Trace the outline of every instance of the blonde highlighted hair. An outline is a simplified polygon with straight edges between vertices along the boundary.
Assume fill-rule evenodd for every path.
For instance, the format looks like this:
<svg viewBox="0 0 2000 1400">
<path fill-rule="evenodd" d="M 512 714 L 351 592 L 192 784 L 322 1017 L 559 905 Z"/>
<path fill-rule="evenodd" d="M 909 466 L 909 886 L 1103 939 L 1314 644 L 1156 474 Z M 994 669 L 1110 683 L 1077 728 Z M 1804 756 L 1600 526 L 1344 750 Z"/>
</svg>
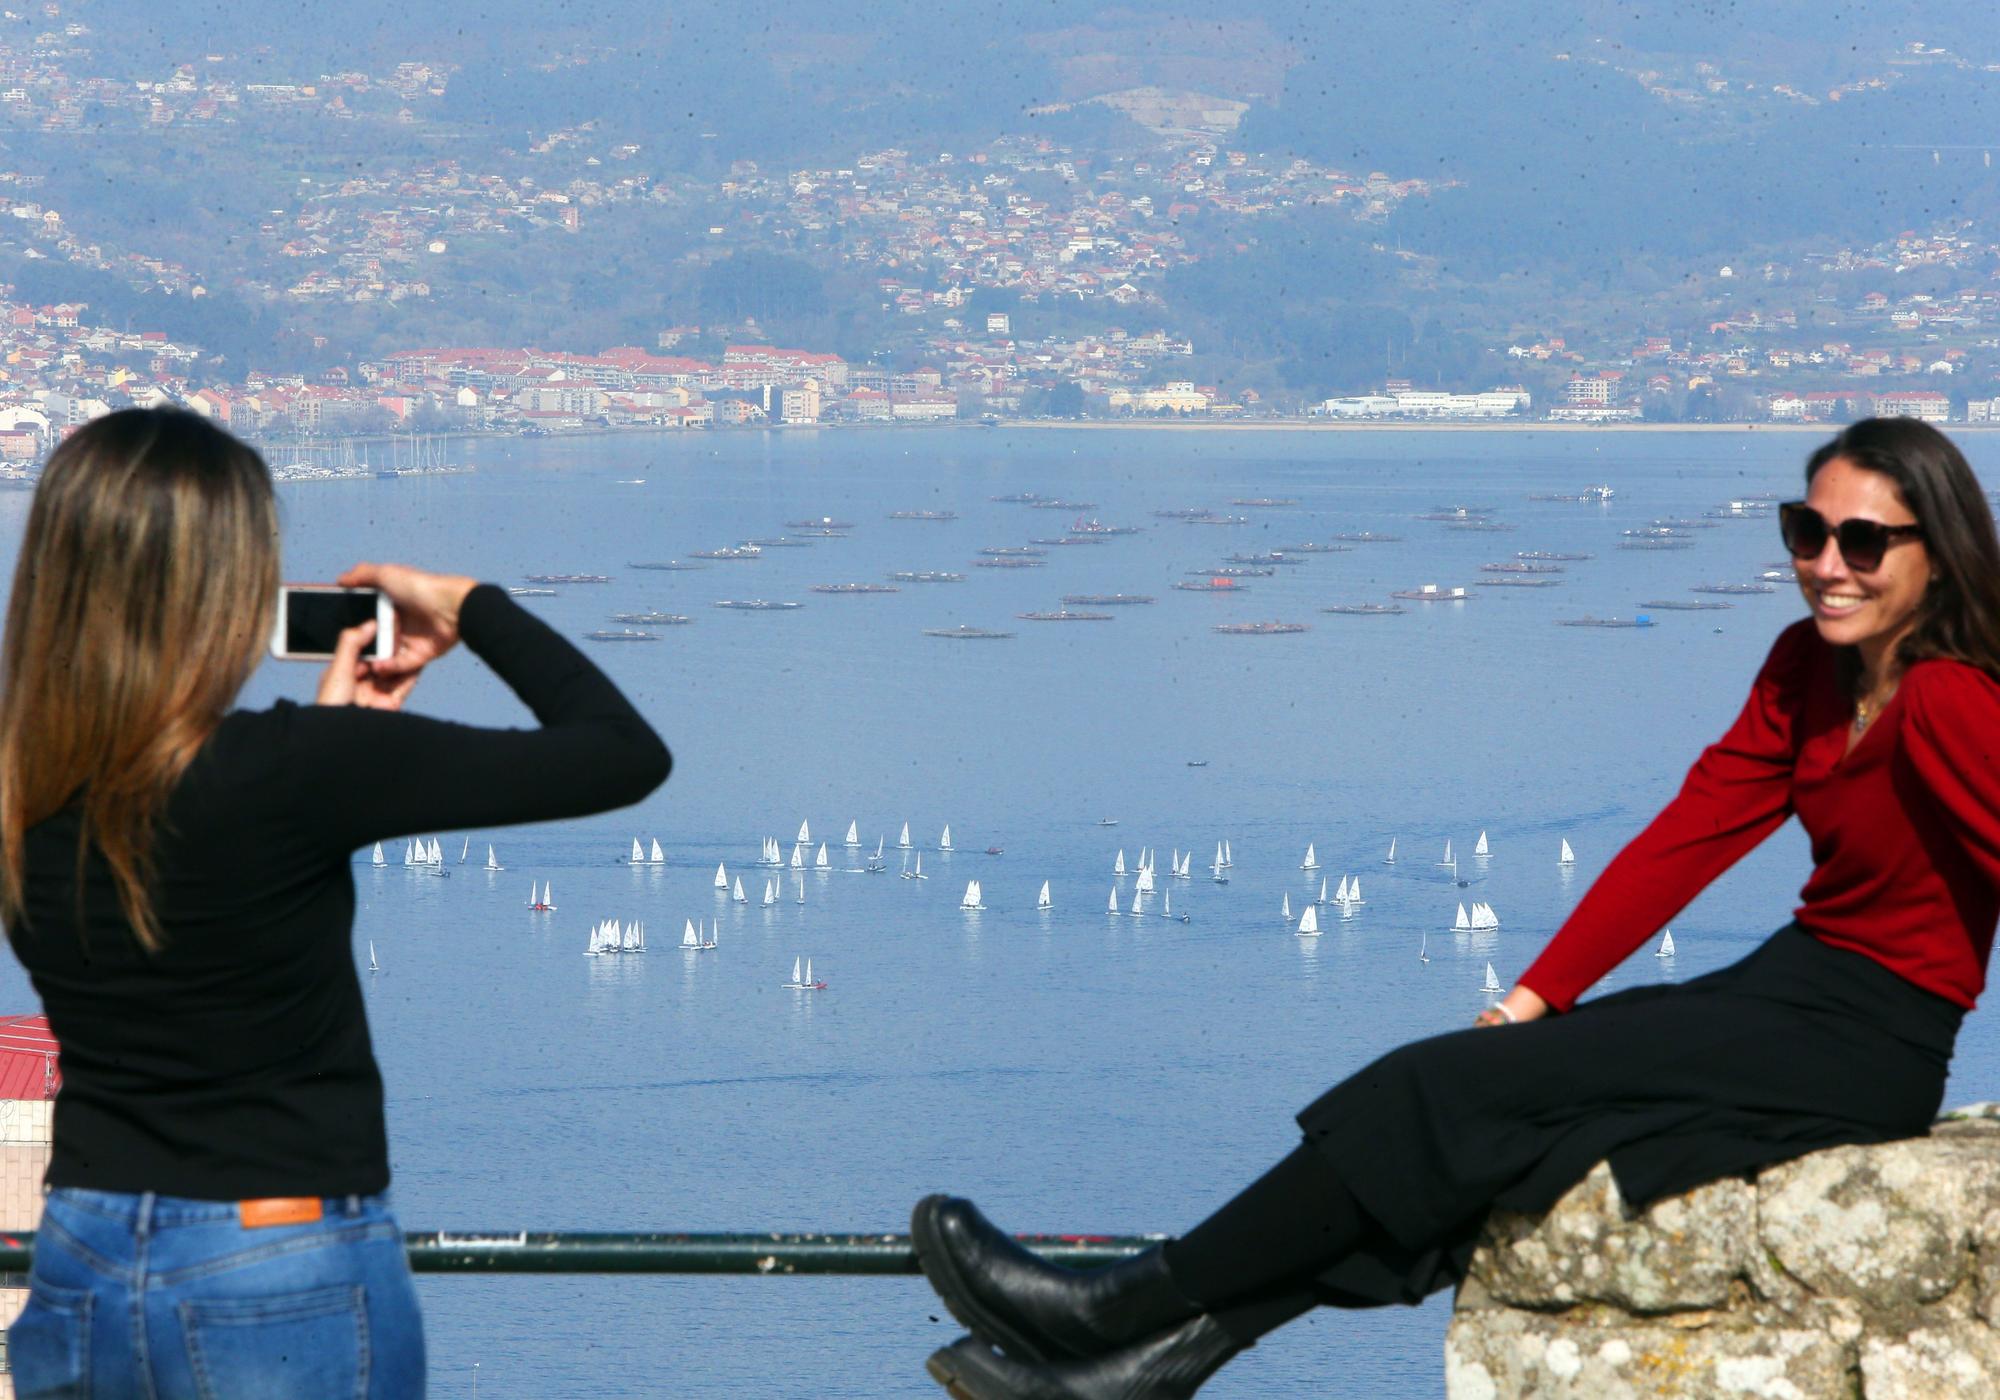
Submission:
<svg viewBox="0 0 2000 1400">
<path fill-rule="evenodd" d="M 256 452 L 194 414 L 152 409 L 115 412 L 81 427 L 51 454 L 34 498 L 18 560 L 0 653 L 0 916 L 12 924 L 24 915 L 26 831 L 75 802 L 82 816 L 76 863 L 79 921 L 86 854 L 94 846 L 107 862 L 132 933 L 150 951 L 162 945 L 152 891 L 154 837 L 170 792 L 248 678 L 271 631 L 279 566 L 276 508 L 268 471 Z"/>
</svg>

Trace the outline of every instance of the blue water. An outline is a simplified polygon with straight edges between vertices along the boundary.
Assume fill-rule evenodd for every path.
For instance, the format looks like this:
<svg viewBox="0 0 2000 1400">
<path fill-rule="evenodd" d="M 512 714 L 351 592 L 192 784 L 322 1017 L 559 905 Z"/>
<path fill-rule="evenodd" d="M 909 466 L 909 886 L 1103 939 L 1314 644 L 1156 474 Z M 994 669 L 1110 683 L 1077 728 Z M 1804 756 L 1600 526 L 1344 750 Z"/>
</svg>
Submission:
<svg viewBox="0 0 2000 1400">
<path fill-rule="evenodd" d="M 1488 960 L 1509 981 L 1734 713 L 1772 637 L 1803 608 L 1788 588 L 1715 613 L 1658 613 L 1647 632 L 1557 628 L 1557 617 L 1629 615 L 1701 582 L 1747 580 L 1784 555 L 1768 518 L 1700 530 L 1689 552 L 1618 552 L 1619 531 L 1765 489 L 1794 494 L 1809 437 L 1764 434 L 1292 433 L 926 430 L 479 444 L 471 476 L 284 487 L 288 577 L 321 580 L 360 558 L 405 560 L 517 584 L 529 572 L 604 572 L 614 580 L 526 603 L 571 636 L 648 607 L 694 616 L 653 644 L 591 647 L 674 748 L 674 778 L 638 810 L 540 828 L 439 834 L 452 862 L 469 835 L 474 858 L 446 879 L 359 866 L 357 947 L 379 949 L 369 1008 L 387 1083 L 397 1203 L 409 1228 L 901 1230 L 921 1193 L 959 1191 L 1017 1231 L 1172 1231 L 1189 1226 L 1296 1142 L 1293 1111 L 1392 1044 L 1468 1022 Z M 958 1334 L 920 1282 L 903 1280 L 435 1278 L 423 1282 L 437 1393 L 483 1396 L 923 1396 L 922 1356 Z M 1446 1298 L 1418 1310 L 1314 1314 L 1234 1362 L 1204 1393 L 1438 1396 Z M 1634 957 L 1607 986 L 1694 975 L 1736 959 L 1788 916 L 1808 855 L 1790 826 L 1674 921 L 1678 958 Z M 1366 618 L 1317 611 L 1425 583 L 1473 585 L 1479 564 L 1533 549 L 1593 551 L 1549 590 L 1473 588 L 1474 600 Z M 810 874 L 767 912 L 755 860 L 766 835 L 789 843 L 804 819 L 838 868 L 861 863 L 838 843 L 849 821 L 890 843 L 890 875 Z M 1310 559 L 1231 598 L 1172 592 L 1169 584 L 1222 558 L 1365 528 L 1403 540 Z M 1089 514 L 1142 533 L 1050 553 L 1040 570 L 976 569 L 977 550 L 1061 533 L 1070 515 L 988 500 L 1023 489 L 1094 502 Z M 1194 849 L 1196 879 L 1170 883 L 1183 923 L 1105 915 L 1115 855 Z M 453 655 L 422 681 L 411 708 L 483 723 L 529 723 L 526 712 L 471 656 Z M 783 521 L 825 514 L 855 522 L 851 537 L 688 573 L 635 572 L 625 565 L 784 532 Z M 1309 841 L 1329 876 L 1360 875 L 1367 905 L 1304 940 L 1278 917 L 1319 887 L 1297 868 Z M 1990 1096 L 2000 1069 L 1991 1017 L 1973 1017 L 1961 1039 L 1953 1098 Z M 1153 593 L 1106 624 L 1016 621 L 1070 593 Z M 958 570 L 967 580 L 875 596 L 815 596 L 809 584 L 883 580 L 894 569 Z M 1228 506 L 1234 497 L 1297 497 L 1232 529 L 1155 519 L 1154 509 Z M 600 917 L 646 920 L 646 957 L 585 959 L 588 927 Z M 1446 502 L 1494 506 L 1514 533 L 1464 533 L 1411 517 Z M 900 823 L 926 848 L 949 822 L 958 852 L 924 855 L 925 882 L 895 878 Z M 269 663 L 245 699 L 310 698 L 312 669 Z M 1494 905 L 1502 931 L 1469 939 L 1446 932 L 1459 901 Z M 720 918 L 720 949 L 692 956 L 675 947 L 684 918 Z M 1618 489 L 1607 507 L 1527 501 L 1601 480 Z M 921 630 L 964 623 L 1016 631 L 1009 642 L 939 641 Z M 1310 622 L 1299 636 L 1217 636 L 1220 621 Z M 805 602 L 790 614 L 716 611 L 713 600 L 754 596 Z M 635 834 L 663 842 L 665 869 L 619 864 Z M 830 985 L 810 995 L 780 989 L 801 954 Z M 710 888 L 718 861 L 745 876 L 747 907 Z M 1216 841 L 1229 839 L 1236 863 L 1226 888 L 1205 878 Z M 25 1010 L 33 997 L 8 964 L 0 1007 Z M 554 881 L 557 913 L 526 910 L 530 881 Z M 951 523 L 889 521 L 896 509 L 955 510 Z M 987 912 L 957 910 L 966 879 L 982 880 Z M 1467 890 L 1431 864 L 1450 838 Z M 25 502 L 0 500 L 13 541 Z M 476 870 L 490 841 L 507 871 Z M 1057 909 L 1032 908 L 1045 878 Z"/>
</svg>

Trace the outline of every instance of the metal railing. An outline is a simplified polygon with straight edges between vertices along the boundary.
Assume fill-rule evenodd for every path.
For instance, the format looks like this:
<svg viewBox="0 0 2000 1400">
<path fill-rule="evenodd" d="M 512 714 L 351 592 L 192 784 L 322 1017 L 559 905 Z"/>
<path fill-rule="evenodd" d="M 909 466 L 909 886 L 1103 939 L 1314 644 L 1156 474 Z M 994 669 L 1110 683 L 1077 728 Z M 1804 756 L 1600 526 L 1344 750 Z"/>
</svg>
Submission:
<svg viewBox="0 0 2000 1400">
<path fill-rule="evenodd" d="M 611 1233 L 522 1231 L 511 1233 L 409 1232 L 405 1238 L 412 1271 L 420 1273 L 863 1275 L 905 1275 L 919 1272 L 910 1236 L 898 1234 L 766 1233 Z M 1020 1242 L 1050 1262 L 1069 1267 L 1088 1268 L 1117 1262 L 1160 1242 L 1165 1236 L 1017 1236 Z M 25 1273 L 30 1267 L 33 1233 L 0 1234 L 0 1272 Z"/>
</svg>

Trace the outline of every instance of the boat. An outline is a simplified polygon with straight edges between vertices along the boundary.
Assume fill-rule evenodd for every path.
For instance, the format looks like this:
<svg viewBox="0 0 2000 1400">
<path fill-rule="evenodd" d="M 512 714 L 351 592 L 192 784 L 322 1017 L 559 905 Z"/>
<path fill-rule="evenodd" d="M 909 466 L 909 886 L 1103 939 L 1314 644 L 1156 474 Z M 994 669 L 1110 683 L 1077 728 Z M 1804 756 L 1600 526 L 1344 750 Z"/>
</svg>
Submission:
<svg viewBox="0 0 2000 1400">
<path fill-rule="evenodd" d="M 1419 962 L 1427 964 L 1429 960 L 1427 953 L 1427 931 L 1422 931 L 1420 937 Z"/>
<path fill-rule="evenodd" d="M 768 879 L 762 901 L 763 907 L 769 907 L 776 904 L 778 899 L 777 890 L 777 883 L 775 879 Z"/>
<path fill-rule="evenodd" d="M 1225 838 L 1222 844 L 1222 864 L 1224 868 L 1233 868 L 1233 855 L 1229 841 Z"/>
<path fill-rule="evenodd" d="M 815 857 L 814 866 L 815 870 L 823 872 L 831 869 L 826 845 L 822 842 L 819 846 Z"/>
<path fill-rule="evenodd" d="M 1718 595 L 1752 595 L 1771 594 L 1777 591 L 1774 585 L 1767 583 L 1714 583 L 1693 586 L 1690 591 L 1696 593 Z"/>
<path fill-rule="evenodd" d="M 1457 915 L 1452 927 L 1452 932 L 1469 932 L 1473 929 L 1465 907 L 1462 903 L 1457 906 Z"/>
<path fill-rule="evenodd" d="M 1566 838 L 1562 838 L 1560 846 L 1559 865 L 1573 865 L 1575 861 L 1574 852 Z"/>
<path fill-rule="evenodd" d="M 1114 877 L 1122 878 L 1128 873 L 1123 849 L 1121 848 L 1118 852 L 1114 862 Z"/>
<path fill-rule="evenodd" d="M 1361 906 L 1366 902 L 1362 897 L 1358 876 L 1347 878 L 1344 884 L 1346 893 L 1344 898 L 1340 901 L 1350 910 Z"/>
<path fill-rule="evenodd" d="M 538 895 L 533 882 L 531 882 L 531 898 L 528 908 L 535 912 L 553 912 L 557 909 L 552 900 L 552 882 L 545 882 Z"/>
<path fill-rule="evenodd" d="M 853 523 L 826 516 L 817 518 L 788 521 L 784 522 L 786 528 L 798 530 L 846 530 L 854 528 Z"/>
<path fill-rule="evenodd" d="M 1389 604 L 1362 603 L 1333 605 L 1322 607 L 1321 612 L 1331 614 L 1365 616 L 1379 616 L 1402 615 L 1407 614 L 1407 609 Z"/>
<path fill-rule="evenodd" d="M 628 921 L 625 926 L 617 951 L 627 954 L 642 954 L 647 952 L 643 921 Z"/>
<path fill-rule="evenodd" d="M 965 575 L 957 572 L 925 570 L 923 571 L 900 571 L 892 572 L 889 577 L 895 582 L 920 583 L 956 583 L 965 581 Z"/>
<path fill-rule="evenodd" d="M 1507 576 L 1475 580 L 1475 586 L 1485 588 L 1532 588 L 1537 589 L 1561 586 L 1562 580 L 1548 578 Z"/>
<path fill-rule="evenodd" d="M 1327 892 L 1327 881 L 1323 876 L 1318 896 L 1311 902 L 1320 906 L 1324 906 L 1329 903 Z"/>
<path fill-rule="evenodd" d="M 1317 936 L 1321 933 L 1317 915 L 1317 906 L 1307 903 L 1299 919 L 1296 930 L 1297 936 L 1304 937 Z"/>
<path fill-rule="evenodd" d="M 1493 965 L 1489 962 L 1486 967 L 1485 979 L 1480 990 L 1490 996 L 1496 996 L 1503 992 Z"/>
<path fill-rule="evenodd" d="M 512 597 L 554 597 L 559 596 L 558 591 L 552 588 L 509 586 L 505 591 Z"/>
<path fill-rule="evenodd" d="M 692 951 L 700 949 L 701 944 L 692 920 L 685 920 L 683 936 L 680 943 L 681 948 Z"/>
<path fill-rule="evenodd" d="M 1281 917 L 1285 923 L 1290 924 L 1293 917 L 1289 900 L 1289 893 L 1287 892 L 1282 896 L 1281 911 Z"/>
<path fill-rule="evenodd" d="M 970 640 L 988 640 L 1011 639 L 1017 634 L 1009 631 L 1001 631 L 975 627 L 965 624 L 961 624 L 952 628 L 935 628 L 923 630 L 923 635 L 936 638 Z"/>
<path fill-rule="evenodd" d="M 843 842 L 844 847 L 857 848 L 862 844 L 858 833 L 858 822 L 851 820 Z"/>
<path fill-rule="evenodd" d="M 1148 865 L 1142 865 L 1138 870 L 1134 888 L 1135 900 L 1137 895 L 1155 893 L 1154 870 Z"/>
<path fill-rule="evenodd" d="M 1118 825 L 1117 819 L 1107 817 L 1103 817 L 1098 820 L 1097 825 L 1101 827 L 1109 827 Z"/>
<path fill-rule="evenodd" d="M 1476 858 L 1490 857 L 1490 851 L 1487 834 L 1483 829 L 1476 842 L 1473 854 Z"/>
<path fill-rule="evenodd" d="M 611 621 L 623 624 L 635 624 L 641 626 L 670 626 L 690 624 L 692 620 L 689 616 L 655 611 L 612 614 Z"/>
<path fill-rule="evenodd" d="M 1501 926 L 1495 912 L 1489 904 L 1475 901 L 1472 905 L 1470 919 L 1470 930 L 1477 932 L 1495 931 Z"/>
<path fill-rule="evenodd" d="M 809 828 L 809 821 L 803 820 L 795 840 L 797 844 L 802 845 L 810 844 L 811 840 Z"/>
<path fill-rule="evenodd" d="M 818 584 L 809 586 L 809 592 L 825 595 L 869 595 L 898 593 L 899 589 L 892 584 L 849 582 L 832 584 Z"/>
<path fill-rule="evenodd" d="M 709 924 L 702 936 L 702 940 L 699 945 L 700 951 L 713 950 L 718 946 L 719 928 L 719 919 Z"/>
<path fill-rule="evenodd" d="M 418 862 L 416 856 L 414 843 L 406 841 L 405 855 L 402 864 L 407 867 L 415 866 Z"/>
<path fill-rule="evenodd" d="M 993 569 L 1031 569 L 1044 567 L 1044 560 L 1032 558 L 1009 556 L 990 558 L 984 558 L 974 561 L 974 567 Z"/>
<path fill-rule="evenodd" d="M 1332 538 L 1337 541 L 1356 543 L 1394 543 L 1401 542 L 1402 536 L 1364 530 L 1355 532 L 1342 532 L 1334 534 Z"/>
<path fill-rule="evenodd" d="M 469 851 L 469 834 L 464 839 L 458 863 L 462 865 L 466 862 Z"/>
<path fill-rule="evenodd" d="M 1314 843 L 1309 844 L 1300 868 L 1304 870 L 1315 870 L 1319 868 L 1319 864 L 1316 858 Z"/>
<path fill-rule="evenodd" d="M 990 856 L 999 856 L 1004 854 L 1004 847 L 997 845 L 990 845 L 985 849 L 984 853 Z"/>
<path fill-rule="evenodd" d="M 899 849 L 907 850 L 911 848 L 910 831 L 906 820 L 901 827 L 898 845 Z"/>
<path fill-rule="evenodd" d="M 800 959 L 795 958 L 791 980 L 782 985 L 787 989 L 798 990 L 825 990 L 826 982 L 815 979 L 810 960 L 804 962 L 802 972 Z"/>
<path fill-rule="evenodd" d="M 1447 839 L 1441 859 L 1435 863 L 1437 867 L 1446 867 L 1456 870 L 1457 862 L 1453 856 L 1451 842 Z"/>
<path fill-rule="evenodd" d="M 1515 558 L 1530 561 L 1567 562 L 1579 562 L 1588 561 L 1594 558 L 1593 554 L 1586 552 L 1532 550 L 1515 552 Z"/>
<path fill-rule="evenodd" d="M 1392 864 L 1396 863 L 1396 838 L 1392 836 L 1392 840 L 1387 853 L 1384 859 L 1384 863 Z"/>
<path fill-rule="evenodd" d="M 1675 946 L 1671 930 L 1667 929 L 1663 933 L 1661 941 L 1655 954 L 1656 958 L 1669 959 L 1675 957 Z"/>
<path fill-rule="evenodd" d="M 369 946 L 369 957 L 367 970 L 371 973 L 378 973 L 381 969 L 378 961 L 374 943 L 370 939 Z"/>
<path fill-rule="evenodd" d="M 795 871 L 803 871 L 804 865 L 803 847 L 795 845 L 790 857 L 789 868 Z"/>
<path fill-rule="evenodd" d="M 1163 897 L 1163 906 L 1161 912 L 1162 917 L 1172 920 L 1177 920 L 1184 923 L 1190 922 L 1190 916 L 1184 912 L 1176 916 L 1171 907 L 1171 891 L 1167 890 Z"/>
<path fill-rule="evenodd" d="M 760 857 L 757 863 L 762 866 L 779 866 L 783 864 L 783 858 L 777 838 L 767 837 L 763 839 Z"/>
<path fill-rule="evenodd" d="M 1043 911 L 1052 910 L 1052 901 L 1049 882 L 1045 880 L 1042 884 L 1037 899 L 1036 909 Z"/>
<path fill-rule="evenodd" d="M 917 852 L 914 872 L 907 878 L 912 878 L 918 880 L 925 880 L 929 878 L 922 871 L 922 852 Z"/>
<path fill-rule="evenodd" d="M 1559 574 L 1565 572 L 1564 565 L 1548 561 L 1518 560 L 1488 563 L 1478 566 L 1482 572 L 1527 575 Z"/>
<path fill-rule="evenodd" d="M 713 881 L 713 888 L 720 890 L 729 890 L 729 883 L 724 863 L 719 863 Z"/>
<path fill-rule="evenodd" d="M 1185 766 L 1192 768 L 1204 768 L 1210 765 L 1208 760 L 1197 760 L 1191 759 L 1186 761 Z"/>
<path fill-rule="evenodd" d="M 747 897 L 740 874 L 734 879 L 732 895 L 733 902 L 740 903 L 747 903 Z"/>
<path fill-rule="evenodd" d="M 1392 597 L 1426 602 L 1449 601 L 1466 601 L 1472 597 L 1463 586 L 1443 588 L 1435 584 L 1425 583 L 1414 589 L 1397 590 L 1392 593 Z"/>
<path fill-rule="evenodd" d="M 702 569 L 705 565 L 688 563 L 677 560 L 628 563 L 627 567 L 638 570 L 655 571 L 692 571 Z"/>
<path fill-rule="evenodd" d="M 980 882 L 976 879 L 968 882 L 960 907 L 963 911 L 976 912 L 985 910 Z"/>
<path fill-rule="evenodd" d="M 1096 607 L 1152 604 L 1157 600 L 1150 595 L 1115 593 L 1111 594 L 1078 594 L 1064 595 L 1061 601 L 1067 606 Z"/>
<path fill-rule="evenodd" d="M 428 860 L 431 865 L 440 867 L 444 864 L 444 859 L 441 844 L 438 838 L 433 837 L 430 844 Z"/>
<path fill-rule="evenodd" d="M 1297 555 L 1328 554 L 1354 552 L 1351 544 L 1308 541 L 1302 543 L 1282 546 L 1273 552 L 1283 555 Z"/>
<path fill-rule="evenodd" d="M 489 845 L 485 869 L 490 872 L 498 872 L 506 868 L 498 862 L 496 853 L 493 847 Z"/>
<path fill-rule="evenodd" d="M 733 600 L 716 601 L 713 606 L 722 609 L 750 611 L 783 611 L 796 610 L 803 607 L 802 603 L 791 601 L 774 601 L 761 599 Z"/>
<path fill-rule="evenodd" d="M 1186 879 L 1191 879 L 1191 866 L 1192 854 L 1191 850 L 1180 855 L 1178 864 L 1172 872 L 1175 878 Z"/>
<path fill-rule="evenodd" d="M 1650 628 L 1654 625 L 1646 614 L 1638 614 L 1633 619 L 1609 618 L 1599 618 L 1589 614 L 1581 618 L 1556 619 L 1556 625 L 1570 627 L 1616 629 Z"/>
<path fill-rule="evenodd" d="M 752 561 L 761 557 L 762 548 L 758 546 L 745 544 L 736 546 L 727 546 L 712 550 L 701 550 L 691 551 L 691 558 L 716 561 Z"/>
<path fill-rule="evenodd" d="M 888 518 L 892 520 L 937 522 L 946 522 L 958 520 L 956 511 L 945 510 L 909 509 L 890 512 Z"/>
<path fill-rule="evenodd" d="M 531 584 L 554 585 L 582 584 L 607 584 L 611 581 L 609 576 L 598 574 L 529 574 L 524 576 L 526 581 Z"/>
<path fill-rule="evenodd" d="M 632 841 L 628 863 L 636 865 L 643 863 L 645 858 L 640 839 L 635 836 Z"/>
<path fill-rule="evenodd" d="M 1059 610 L 1027 612 L 1016 614 L 1019 619 L 1039 622 L 1090 622 L 1114 620 L 1113 615 L 1108 613 L 1071 610 L 1065 607 Z"/>
<path fill-rule="evenodd" d="M 1214 576 L 1197 580 L 1180 580 L 1170 585 L 1176 590 L 1203 593 L 1236 593 L 1249 591 L 1248 586 L 1227 577 Z"/>
<path fill-rule="evenodd" d="M 1111 889 L 1108 902 L 1108 913 L 1114 915 L 1122 913 L 1119 906 L 1117 888 L 1115 884 Z"/>
<path fill-rule="evenodd" d="M 948 823 L 943 827 L 938 848 L 942 852 L 950 852 L 954 849 L 951 838 L 950 828 Z"/>
<path fill-rule="evenodd" d="M 1707 611 L 1730 610 L 1736 605 L 1727 602 L 1708 600 L 1642 600 L 1639 607 L 1670 611 Z"/>
<path fill-rule="evenodd" d="M 373 846 L 372 855 L 372 865 L 379 867 L 384 866 L 386 862 L 383 848 L 380 841 L 376 841 Z"/>
<path fill-rule="evenodd" d="M 656 634 L 630 628 L 594 630 L 583 634 L 585 639 L 600 642 L 643 642 L 660 640 Z"/>
<path fill-rule="evenodd" d="M 878 845 L 876 850 L 869 862 L 869 870 L 878 872 L 885 868 L 884 853 L 885 838 L 878 835 Z"/>
</svg>

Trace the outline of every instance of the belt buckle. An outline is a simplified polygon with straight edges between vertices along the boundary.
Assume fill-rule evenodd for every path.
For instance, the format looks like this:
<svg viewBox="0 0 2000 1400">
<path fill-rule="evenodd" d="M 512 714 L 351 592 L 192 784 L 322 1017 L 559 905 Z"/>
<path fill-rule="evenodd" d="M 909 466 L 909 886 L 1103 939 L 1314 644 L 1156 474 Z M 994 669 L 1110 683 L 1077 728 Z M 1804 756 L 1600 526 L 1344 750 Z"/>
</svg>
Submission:
<svg viewBox="0 0 2000 1400">
<path fill-rule="evenodd" d="M 323 1218 L 323 1200 L 319 1197 L 245 1199 L 236 1203 L 241 1228 L 252 1229 L 317 1222 Z"/>
</svg>

